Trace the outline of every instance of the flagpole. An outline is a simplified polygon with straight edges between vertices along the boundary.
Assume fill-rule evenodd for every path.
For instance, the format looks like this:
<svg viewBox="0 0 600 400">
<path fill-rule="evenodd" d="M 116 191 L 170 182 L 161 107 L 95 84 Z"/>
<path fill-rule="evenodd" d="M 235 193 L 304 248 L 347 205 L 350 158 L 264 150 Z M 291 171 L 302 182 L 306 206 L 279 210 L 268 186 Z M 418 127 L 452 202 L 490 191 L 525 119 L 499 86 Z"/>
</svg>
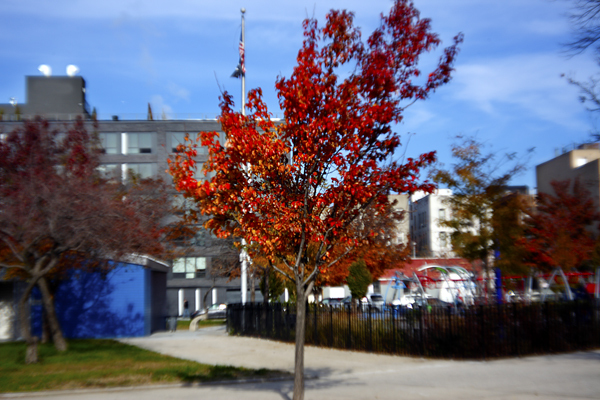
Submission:
<svg viewBox="0 0 600 400">
<path fill-rule="evenodd" d="M 245 19 L 244 15 L 246 10 L 242 7 L 241 12 L 241 45 L 244 50 L 244 57 L 241 61 L 240 67 L 241 69 L 241 112 L 242 116 L 245 116 Z M 247 284 L 248 254 L 246 248 L 247 242 L 242 237 L 242 253 L 240 254 L 241 268 L 241 300 L 242 304 L 245 304 L 247 299 Z M 245 170 L 248 166 L 244 166 Z"/>
<path fill-rule="evenodd" d="M 241 36 L 242 44 L 244 48 L 244 58 L 242 68 L 241 82 L 242 82 L 241 88 L 242 92 L 241 112 L 244 117 L 245 115 L 245 17 L 244 15 L 246 11 L 244 7 L 241 10 Z"/>
</svg>

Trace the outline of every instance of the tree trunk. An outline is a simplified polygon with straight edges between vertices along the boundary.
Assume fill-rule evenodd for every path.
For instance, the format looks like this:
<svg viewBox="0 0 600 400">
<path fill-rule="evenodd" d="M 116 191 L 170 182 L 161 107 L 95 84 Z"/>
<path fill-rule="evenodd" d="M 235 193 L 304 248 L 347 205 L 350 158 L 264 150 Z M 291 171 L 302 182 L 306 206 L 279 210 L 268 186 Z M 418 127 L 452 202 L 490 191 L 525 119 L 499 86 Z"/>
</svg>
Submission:
<svg viewBox="0 0 600 400">
<path fill-rule="evenodd" d="M 56 349 L 61 352 L 67 350 L 67 343 L 63 335 L 55 310 L 53 297 L 48 286 L 48 283 L 45 277 L 41 277 L 38 282 L 38 286 L 42 295 L 42 301 L 51 335 Z"/>
<path fill-rule="evenodd" d="M 28 309 L 28 301 L 32 290 L 36 283 L 36 279 L 32 278 L 25 289 L 19 301 L 18 308 L 19 306 L 19 323 L 20 321 L 21 334 L 27 345 L 25 359 L 25 364 L 31 364 L 36 363 L 39 361 L 37 349 L 37 338 L 31 335 L 30 320 L 29 316 L 30 314 L 30 309 Z"/>
<path fill-rule="evenodd" d="M 43 344 L 49 343 L 50 339 L 51 336 L 48 322 L 46 314 L 43 310 L 42 315 L 42 332 L 41 341 L 39 341 Z"/>
<path fill-rule="evenodd" d="M 208 290 L 203 297 L 203 309 L 207 311 L 208 311 L 209 306 L 207 305 L 207 301 L 208 295 L 212 293 L 212 290 L 216 287 L 215 280 L 216 279 L 213 279 L 211 287 Z"/>
<path fill-rule="evenodd" d="M 296 280 L 296 320 L 295 343 L 295 359 L 294 382 L 293 400 L 304 400 L 304 349 L 306 325 L 306 306 L 305 289 L 302 280 L 297 277 Z"/>
<path fill-rule="evenodd" d="M 493 283 L 491 275 L 492 270 L 491 265 L 489 254 L 482 260 L 482 267 L 486 278 L 484 283 L 485 297 L 485 304 L 491 304 L 492 300 L 493 292 Z"/>
</svg>

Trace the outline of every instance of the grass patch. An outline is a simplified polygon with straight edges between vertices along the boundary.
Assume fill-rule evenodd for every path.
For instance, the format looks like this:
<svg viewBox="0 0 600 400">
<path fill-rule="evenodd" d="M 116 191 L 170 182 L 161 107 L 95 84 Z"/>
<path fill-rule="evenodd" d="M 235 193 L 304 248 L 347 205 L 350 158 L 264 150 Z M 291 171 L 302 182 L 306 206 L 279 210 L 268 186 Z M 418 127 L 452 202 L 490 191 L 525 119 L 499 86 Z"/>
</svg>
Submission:
<svg viewBox="0 0 600 400">
<path fill-rule="evenodd" d="M 226 321 L 227 320 L 221 319 L 215 319 L 213 320 L 203 320 L 198 322 L 198 328 L 217 326 L 225 325 Z M 189 330 L 189 325 L 190 327 L 191 320 L 178 320 L 177 323 L 177 330 Z"/>
<path fill-rule="evenodd" d="M 198 326 L 199 328 L 215 326 L 219 326 L 224 325 L 226 324 L 226 320 L 222 319 L 215 319 L 213 320 L 209 320 L 199 321 Z"/>
<path fill-rule="evenodd" d="M 0 392 L 20 392 L 112 387 L 184 382 L 188 383 L 257 378 L 284 375 L 282 372 L 263 369 L 255 370 L 226 366 L 212 366 L 162 355 L 133 346 L 110 340 L 70 340 L 68 352 L 58 353 L 52 344 L 43 344 L 39 346 L 40 363 L 32 365 L 24 365 L 25 350 L 26 346 L 23 342 L 0 343 Z"/>
<path fill-rule="evenodd" d="M 177 330 L 189 330 L 189 326 L 191 322 L 191 320 L 177 320 Z"/>
</svg>

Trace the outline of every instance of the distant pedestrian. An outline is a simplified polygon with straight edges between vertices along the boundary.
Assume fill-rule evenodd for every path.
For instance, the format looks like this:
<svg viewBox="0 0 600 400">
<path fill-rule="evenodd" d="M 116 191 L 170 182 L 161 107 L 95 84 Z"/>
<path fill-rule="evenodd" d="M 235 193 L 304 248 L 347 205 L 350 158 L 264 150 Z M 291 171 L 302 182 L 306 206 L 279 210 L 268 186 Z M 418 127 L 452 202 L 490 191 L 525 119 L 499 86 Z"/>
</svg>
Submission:
<svg viewBox="0 0 600 400">
<path fill-rule="evenodd" d="M 183 317 L 186 318 L 190 318 L 189 308 L 189 304 L 187 299 L 185 299 L 184 302 L 184 308 Z"/>
</svg>

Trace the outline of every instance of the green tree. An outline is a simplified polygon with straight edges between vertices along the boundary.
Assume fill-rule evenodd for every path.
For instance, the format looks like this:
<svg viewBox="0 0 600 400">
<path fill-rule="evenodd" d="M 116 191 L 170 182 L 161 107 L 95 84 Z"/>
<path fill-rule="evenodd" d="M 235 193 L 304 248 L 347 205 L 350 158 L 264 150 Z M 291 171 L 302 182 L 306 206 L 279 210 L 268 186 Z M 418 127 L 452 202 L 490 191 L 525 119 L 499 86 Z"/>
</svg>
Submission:
<svg viewBox="0 0 600 400">
<path fill-rule="evenodd" d="M 353 299 L 359 301 L 366 295 L 368 291 L 368 287 L 372 282 L 372 277 L 370 273 L 364 260 L 360 259 L 350 265 L 349 272 L 346 282 L 350 290 Z"/>
<path fill-rule="evenodd" d="M 272 268 L 270 268 L 264 272 L 262 278 L 260 282 L 259 287 L 264 298 L 271 299 L 276 302 L 284 292 L 285 288 L 284 282 L 280 275 Z"/>
<path fill-rule="evenodd" d="M 525 261 L 527 254 L 526 250 L 518 244 L 524 237 L 526 228 L 524 222 L 524 218 L 530 211 L 533 206 L 532 196 L 514 192 L 505 195 L 494 204 L 492 220 L 491 222 L 494 235 L 494 248 L 500 256 L 495 259 L 495 266 L 501 270 L 503 274 L 520 275 L 528 274 L 529 267 Z"/>
<path fill-rule="evenodd" d="M 472 137 L 459 137 L 459 142 L 454 144 L 452 148 L 452 154 L 455 162 L 450 169 L 443 169 L 441 165 L 433 168 L 430 175 L 439 185 L 452 189 L 453 194 L 447 201 L 451 209 L 451 214 L 450 218 L 439 223 L 452 229 L 451 238 L 454 251 L 460 256 L 470 261 L 481 260 L 487 277 L 491 276 L 492 258 L 495 245 L 495 237 L 493 220 L 494 208 L 506 194 L 506 186 L 509 180 L 525 169 L 525 164 L 516 159 L 516 154 L 507 154 L 499 158 L 495 152 L 484 153 L 483 145 Z"/>
</svg>

